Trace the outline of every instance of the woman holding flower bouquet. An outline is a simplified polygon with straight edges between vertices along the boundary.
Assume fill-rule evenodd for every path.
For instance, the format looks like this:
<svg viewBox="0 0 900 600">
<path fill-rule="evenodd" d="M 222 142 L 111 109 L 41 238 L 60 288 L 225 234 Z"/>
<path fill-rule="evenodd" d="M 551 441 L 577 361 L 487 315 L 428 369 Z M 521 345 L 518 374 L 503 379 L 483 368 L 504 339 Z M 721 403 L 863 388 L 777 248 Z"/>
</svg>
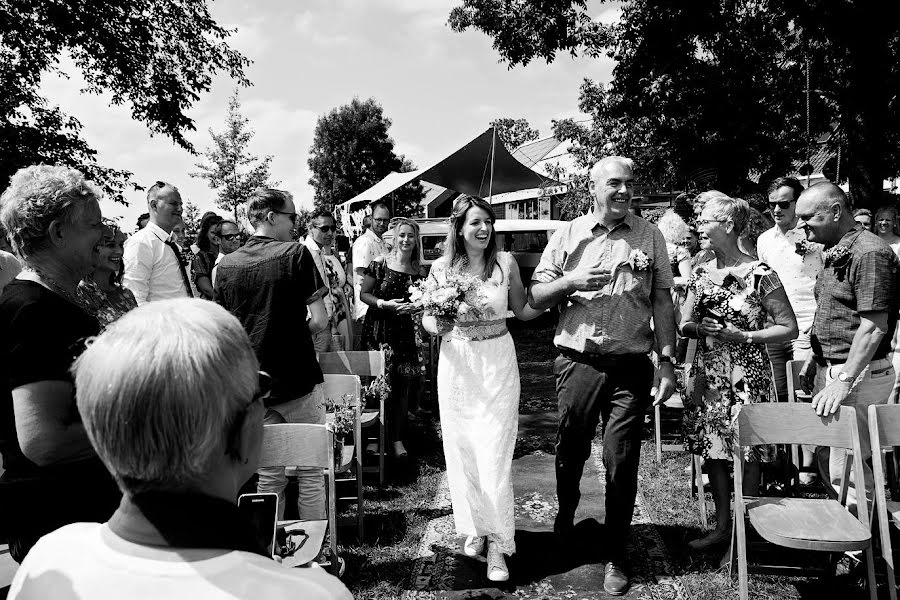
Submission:
<svg viewBox="0 0 900 600">
<path fill-rule="evenodd" d="M 511 474 L 513 452 L 517 433 L 520 384 L 515 348 L 506 326 L 506 317 L 509 309 L 521 320 L 533 319 L 543 312 L 529 308 L 517 264 L 509 253 L 498 253 L 494 225 L 495 217 L 490 204 L 479 198 L 463 196 L 454 205 L 443 256 L 433 264 L 430 276 L 412 297 L 426 309 L 422 324 L 429 333 L 443 336 L 438 366 L 438 395 L 448 479 L 457 533 L 467 536 L 463 549 L 468 556 L 481 555 L 487 538 L 487 575 L 491 581 L 507 581 L 509 574 L 504 555 L 515 553 L 514 528 L 514 499 Z"/>
<path fill-rule="evenodd" d="M 717 527 L 709 535 L 689 543 L 691 549 L 697 551 L 709 550 L 729 540 L 731 529 L 729 463 L 731 459 L 734 430 L 733 421 L 741 404 L 773 401 L 772 379 L 764 344 L 781 342 L 797 337 L 798 330 L 793 311 L 777 274 L 766 265 L 741 252 L 738 243 L 739 235 L 748 222 L 750 208 L 744 200 L 718 196 L 706 203 L 697 224 L 702 237 L 707 239 L 715 258 L 698 266 L 689 279 L 681 326 L 682 335 L 699 339 L 699 346 L 686 392 L 684 434 L 691 450 L 705 459 L 716 507 Z M 775 457 L 775 446 L 758 446 L 747 449 L 743 494 L 758 495 L 760 462 L 771 462 Z M 767 314 L 776 324 L 766 327 Z"/>
<path fill-rule="evenodd" d="M 366 312 L 362 336 L 363 348 L 378 350 L 385 344 L 392 350 L 390 365 L 391 399 L 387 425 L 395 458 L 406 458 L 408 454 L 403 442 L 407 424 L 410 404 L 416 405 L 421 386 L 423 365 L 419 354 L 418 325 L 415 315 L 420 309 L 410 301 L 410 287 L 421 279 L 419 260 L 419 227 L 413 220 L 399 217 L 393 221 L 393 247 L 387 255 L 372 261 L 365 271 L 359 299 L 371 308 Z"/>
</svg>

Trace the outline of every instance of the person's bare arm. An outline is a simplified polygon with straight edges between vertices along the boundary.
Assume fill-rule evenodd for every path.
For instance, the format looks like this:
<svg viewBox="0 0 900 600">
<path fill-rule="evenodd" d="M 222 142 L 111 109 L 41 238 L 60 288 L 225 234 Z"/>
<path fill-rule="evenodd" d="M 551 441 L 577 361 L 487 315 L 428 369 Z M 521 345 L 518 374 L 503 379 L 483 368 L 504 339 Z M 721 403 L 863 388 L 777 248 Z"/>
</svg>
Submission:
<svg viewBox="0 0 900 600">
<path fill-rule="evenodd" d="M 651 392 L 654 396 L 653 406 L 656 406 L 666 401 L 674 393 L 676 381 L 673 365 L 671 361 L 675 352 L 675 323 L 674 306 L 669 288 L 659 288 L 654 286 L 651 292 L 651 302 L 653 314 L 653 322 L 659 356 L 669 357 L 670 361 L 659 363 Z"/>
<path fill-rule="evenodd" d="M 307 323 L 310 333 L 315 334 L 321 332 L 329 325 L 329 321 L 323 298 L 321 296 L 313 302 L 306 305 L 309 312 L 309 316 Z"/>
<path fill-rule="evenodd" d="M 203 276 L 198 276 L 196 279 L 195 284 L 198 290 L 204 297 L 209 298 L 214 298 L 214 291 L 210 276 Z"/>
<path fill-rule="evenodd" d="M 720 325 L 710 325 L 710 328 L 719 339 L 735 342 L 743 342 L 747 341 L 748 334 L 752 335 L 752 343 L 777 343 L 796 338 L 798 334 L 798 327 L 793 310 L 783 288 L 777 288 L 761 299 L 763 306 L 768 314 L 772 317 L 775 324 L 764 329 L 750 332 L 738 330 L 729 322 L 724 327 Z"/>
<path fill-rule="evenodd" d="M 855 379 L 871 361 L 888 328 L 888 313 L 884 311 L 860 312 L 860 325 L 853 338 L 847 360 L 840 369 L 851 378 L 845 383 L 840 381 L 836 378 L 816 395 L 812 401 L 812 406 L 818 415 L 827 415 L 834 414 L 850 393 L 855 383 Z"/>
<path fill-rule="evenodd" d="M 610 270 L 598 267 L 584 265 L 575 269 L 550 282 L 544 282 L 532 281 L 529 291 L 528 302 L 533 309 L 542 310 L 553 307 L 576 291 L 597 291 L 610 282 L 611 276 Z"/>
<path fill-rule="evenodd" d="M 12 395 L 17 437 L 23 454 L 36 465 L 41 466 L 87 458 L 95 454 L 82 423 L 77 417 L 73 402 L 73 387 L 71 383 L 59 380 L 45 380 L 22 385 L 12 390 Z"/>
<path fill-rule="evenodd" d="M 525 288 L 522 281 L 520 272 L 517 261 L 510 255 L 508 258 L 508 266 L 510 281 L 508 300 L 509 307 L 519 320 L 526 321 L 536 318 L 546 311 L 530 307 L 528 302 Z"/>
</svg>

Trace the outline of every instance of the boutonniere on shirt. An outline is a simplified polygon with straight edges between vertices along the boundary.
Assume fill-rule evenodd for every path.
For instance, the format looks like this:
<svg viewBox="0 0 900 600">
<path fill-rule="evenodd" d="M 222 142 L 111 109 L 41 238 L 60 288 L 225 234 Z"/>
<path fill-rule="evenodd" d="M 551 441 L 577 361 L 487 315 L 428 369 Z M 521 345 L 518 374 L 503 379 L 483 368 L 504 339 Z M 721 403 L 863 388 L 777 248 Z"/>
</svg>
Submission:
<svg viewBox="0 0 900 600">
<path fill-rule="evenodd" d="M 643 251 L 639 249 L 633 249 L 628 256 L 628 265 L 629 263 L 634 271 L 641 271 L 649 269 L 651 265 L 651 261 L 648 255 Z"/>
<path fill-rule="evenodd" d="M 825 266 L 828 267 L 839 268 L 845 265 L 849 260 L 850 254 L 850 250 L 849 246 L 843 245 L 836 245 L 824 251 L 824 258 Z"/>
<path fill-rule="evenodd" d="M 814 252 L 815 248 L 812 243 L 806 240 L 801 240 L 795 244 L 795 253 L 801 256 L 805 256 L 810 253 Z"/>
</svg>

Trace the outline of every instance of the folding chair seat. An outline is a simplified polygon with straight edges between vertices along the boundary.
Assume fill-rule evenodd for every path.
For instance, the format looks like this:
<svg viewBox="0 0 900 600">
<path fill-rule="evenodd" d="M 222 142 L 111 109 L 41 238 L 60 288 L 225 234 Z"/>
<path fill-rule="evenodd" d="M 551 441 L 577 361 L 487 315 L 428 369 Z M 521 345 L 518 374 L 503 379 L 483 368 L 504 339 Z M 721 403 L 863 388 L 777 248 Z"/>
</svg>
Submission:
<svg viewBox="0 0 900 600">
<path fill-rule="evenodd" d="M 361 388 L 360 377 L 353 375 L 324 374 L 324 394 L 327 399 L 337 400 L 346 396 L 351 396 L 355 415 L 354 421 L 353 436 L 354 443 L 350 452 L 345 445 L 345 456 L 341 461 L 341 465 L 347 466 L 338 469 L 336 484 L 356 483 L 356 496 L 339 495 L 338 501 L 355 501 L 357 506 L 357 523 L 358 537 L 361 544 L 364 539 L 364 511 L 361 456 L 362 448 L 361 420 L 362 408 Z"/>
<path fill-rule="evenodd" d="M 281 521 L 277 524 L 289 530 L 301 528 L 305 531 L 306 537 L 302 547 L 285 562 L 289 567 L 307 563 L 316 558 L 321 553 L 327 534 L 329 542 L 331 558 L 327 565 L 336 576 L 339 571 L 339 559 L 337 551 L 334 457 L 334 433 L 325 425 L 298 423 L 264 425 L 259 467 L 296 467 L 321 468 L 326 479 L 327 505 L 327 518 L 320 520 L 301 520 Z"/>
<path fill-rule="evenodd" d="M 889 405 L 872 405 L 868 407 L 869 431 L 873 456 L 873 467 L 875 483 L 875 507 L 881 544 L 882 557 L 886 563 L 887 583 L 891 600 L 897 600 L 894 561 L 891 539 L 891 528 L 900 528 L 900 502 L 887 499 L 885 488 L 885 474 L 883 456 L 885 450 L 892 451 L 892 455 L 896 457 L 900 439 L 900 405 L 891 404 Z"/>
<path fill-rule="evenodd" d="M 323 373 L 329 374 L 357 375 L 361 380 L 372 379 L 384 375 L 386 370 L 385 354 L 381 351 L 339 351 L 318 354 L 319 363 Z M 364 448 L 360 448 L 357 453 L 363 473 L 377 473 L 380 485 L 384 485 L 385 477 L 386 431 L 385 404 L 381 398 L 378 409 L 369 409 L 361 406 L 360 424 L 362 429 L 377 428 L 378 451 L 377 456 L 377 466 L 367 466 L 363 464 L 363 456 Z"/>
<path fill-rule="evenodd" d="M 735 507 L 734 530 L 737 547 L 740 599 L 748 599 L 748 564 L 745 515 L 749 518 L 749 523 L 764 540 L 781 547 L 828 552 L 864 551 L 867 569 L 870 598 L 876 599 L 871 532 L 865 494 L 857 496 L 857 516 L 853 516 L 846 506 L 849 478 L 845 472 L 838 500 L 779 497 L 743 497 L 743 447 L 768 444 L 805 444 L 835 447 L 853 451 L 853 471 L 858 474 L 863 472 L 856 415 L 853 407 L 842 407 L 831 417 L 818 417 L 809 405 L 798 403 L 764 403 L 742 406 L 737 416 L 734 448 L 734 489 Z M 775 565 L 755 566 L 758 572 L 773 573 L 783 569 L 796 576 L 799 568 Z"/>
</svg>

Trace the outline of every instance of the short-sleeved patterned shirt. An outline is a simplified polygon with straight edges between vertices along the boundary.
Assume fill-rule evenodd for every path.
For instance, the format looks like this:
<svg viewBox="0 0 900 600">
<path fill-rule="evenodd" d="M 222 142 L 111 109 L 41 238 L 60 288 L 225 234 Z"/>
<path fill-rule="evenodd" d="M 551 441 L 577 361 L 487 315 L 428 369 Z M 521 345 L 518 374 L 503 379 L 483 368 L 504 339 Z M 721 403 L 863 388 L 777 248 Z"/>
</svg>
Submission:
<svg viewBox="0 0 900 600">
<path fill-rule="evenodd" d="M 846 361 L 855 334 L 860 325 L 860 313 L 886 311 L 888 315 L 888 329 L 873 357 L 873 361 L 884 358 L 891 352 L 891 341 L 897 323 L 898 309 L 900 305 L 900 261 L 891 249 L 876 235 L 857 225 L 842 237 L 838 244 L 825 253 L 825 266 L 816 283 L 815 292 L 817 308 L 812 330 L 811 343 L 815 355 L 828 361 L 839 362 Z M 840 247 L 847 247 L 847 251 L 834 251 Z M 829 260 L 829 254 L 836 257 Z"/>
<path fill-rule="evenodd" d="M 651 292 L 655 289 L 672 288 L 673 280 L 665 239 L 655 226 L 643 219 L 629 214 L 611 229 L 606 228 L 590 213 L 572 221 L 556 231 L 544 251 L 541 260 L 532 277 L 532 281 L 544 283 L 554 281 L 585 263 L 608 269 L 613 272 L 613 280 L 599 291 L 574 292 L 560 305 L 561 313 L 554 340 L 555 346 L 585 353 L 610 354 L 637 354 L 650 352 L 653 341 L 650 320 L 652 316 Z M 629 261 L 636 253 L 650 264 L 642 269 L 638 259 L 633 267 Z"/>
</svg>

